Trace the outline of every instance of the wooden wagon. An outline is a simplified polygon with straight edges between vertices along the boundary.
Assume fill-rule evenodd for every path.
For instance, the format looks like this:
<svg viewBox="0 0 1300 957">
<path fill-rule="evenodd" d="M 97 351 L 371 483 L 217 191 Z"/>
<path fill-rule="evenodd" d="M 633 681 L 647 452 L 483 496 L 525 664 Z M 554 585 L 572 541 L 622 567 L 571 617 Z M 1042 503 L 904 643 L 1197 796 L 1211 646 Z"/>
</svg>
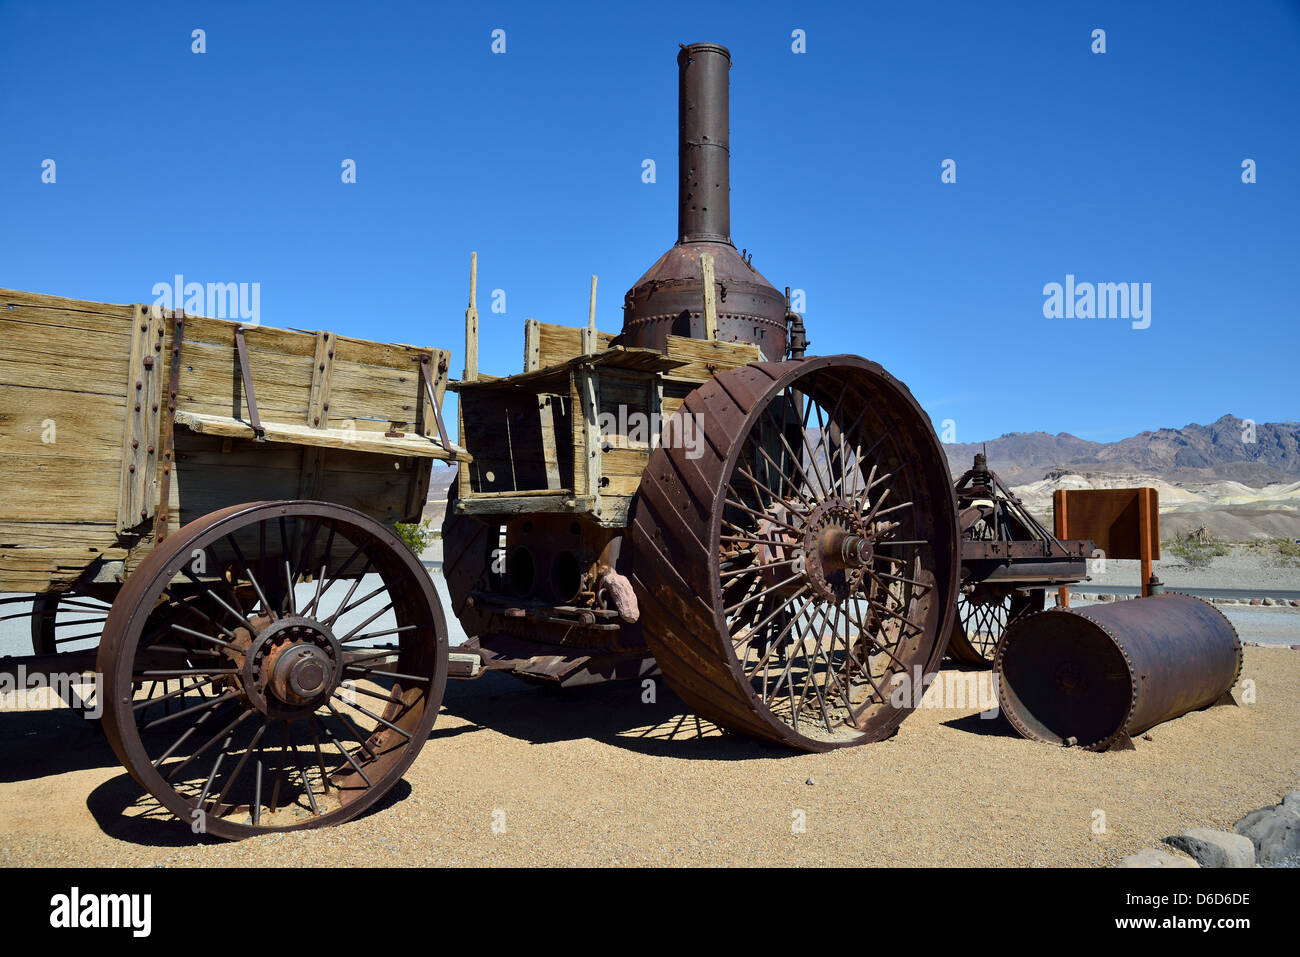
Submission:
<svg viewBox="0 0 1300 957">
<path fill-rule="evenodd" d="M 420 519 L 434 465 L 467 457 L 447 436 L 439 408 L 449 379 L 447 351 L 242 324 L 143 305 L 113 305 L 0 289 L 0 438 L 5 454 L 0 494 L 0 592 L 13 592 L 0 613 L 31 601 L 33 656 L 4 658 L 0 670 L 13 682 L 81 685 L 81 706 L 101 715 L 118 758 L 144 787 L 196 829 L 227 837 L 336 822 L 360 813 L 398 780 L 429 733 L 447 675 L 447 627 L 428 573 L 391 525 Z"/>
</svg>

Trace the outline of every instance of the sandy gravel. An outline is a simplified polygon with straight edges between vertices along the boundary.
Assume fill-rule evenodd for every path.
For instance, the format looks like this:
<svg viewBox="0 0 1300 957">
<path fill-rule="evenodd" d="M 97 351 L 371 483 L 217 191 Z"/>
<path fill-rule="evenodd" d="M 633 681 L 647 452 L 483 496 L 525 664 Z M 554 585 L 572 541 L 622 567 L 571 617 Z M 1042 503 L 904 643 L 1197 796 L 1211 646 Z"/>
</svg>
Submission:
<svg viewBox="0 0 1300 957">
<path fill-rule="evenodd" d="M 661 685 L 658 704 L 641 704 L 639 685 L 621 684 L 565 693 L 536 689 L 500 675 L 450 687 L 443 717 L 396 797 L 363 819 L 335 829 L 261 838 L 236 845 L 195 841 L 186 828 L 161 816 L 118 766 L 96 730 L 63 713 L 0 714 L 0 744 L 7 759 L 0 774 L 0 865 L 564 865 L 1105 865 L 1188 826 L 1222 826 L 1300 786 L 1300 651 L 1249 647 L 1244 675 L 1257 683 L 1257 704 L 1197 712 L 1155 729 L 1138 751 L 1103 754 L 1057 749 L 1018 739 L 1001 721 L 980 720 L 973 708 L 917 711 L 888 742 L 822 755 L 793 754 L 707 729 L 703 735 Z M 796 810 L 806 813 L 806 833 L 791 833 Z M 1093 833 L 1096 810 L 1105 812 L 1105 834 Z M 493 833 L 493 811 L 504 812 L 505 831 Z"/>
</svg>

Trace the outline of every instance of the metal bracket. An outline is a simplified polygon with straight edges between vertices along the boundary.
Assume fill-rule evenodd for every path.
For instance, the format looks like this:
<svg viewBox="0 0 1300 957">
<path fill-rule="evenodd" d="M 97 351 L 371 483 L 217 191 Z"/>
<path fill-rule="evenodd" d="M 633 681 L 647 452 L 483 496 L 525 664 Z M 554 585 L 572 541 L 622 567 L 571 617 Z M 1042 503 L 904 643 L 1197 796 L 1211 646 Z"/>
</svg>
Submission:
<svg viewBox="0 0 1300 957">
<path fill-rule="evenodd" d="M 432 382 L 429 372 L 429 366 L 432 356 L 422 353 L 419 357 L 419 367 L 422 393 L 429 403 L 438 429 L 440 442 L 444 450 L 450 453 L 452 450 L 438 403 L 433 391 Z M 419 431 L 423 432 L 423 423 L 421 422 Z"/>
<path fill-rule="evenodd" d="M 244 331 L 244 327 L 240 325 L 235 328 L 235 343 L 238 356 L 241 377 L 246 395 L 250 424 L 254 431 L 254 441 L 265 442 L 265 431 L 261 424 L 248 357 Z"/>
</svg>

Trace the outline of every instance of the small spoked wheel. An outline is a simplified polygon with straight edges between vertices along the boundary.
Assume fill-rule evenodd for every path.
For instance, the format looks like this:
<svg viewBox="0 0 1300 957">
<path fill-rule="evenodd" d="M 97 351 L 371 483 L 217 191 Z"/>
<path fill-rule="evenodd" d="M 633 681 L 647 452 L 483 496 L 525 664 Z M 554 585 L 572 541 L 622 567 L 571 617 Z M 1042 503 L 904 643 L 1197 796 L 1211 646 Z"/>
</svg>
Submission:
<svg viewBox="0 0 1300 957">
<path fill-rule="evenodd" d="M 1020 591 L 977 584 L 970 593 L 959 595 L 948 652 L 954 660 L 981 668 L 992 668 L 998 644 L 1007 627 L 1022 616 L 1045 608 L 1045 590 L 1040 588 Z"/>
<path fill-rule="evenodd" d="M 100 598 L 77 590 L 61 593 L 45 593 L 34 596 L 31 618 L 32 651 L 37 655 L 76 653 L 90 655 L 98 647 L 111 605 Z M 71 689 L 70 708 L 89 720 L 94 720 L 100 715 L 97 706 L 97 691 L 93 681 L 87 681 L 78 689 Z"/>
<path fill-rule="evenodd" d="M 957 581 L 957 531 L 952 486 L 943 451 L 923 411 L 903 386 L 876 365 L 852 355 L 761 364 L 722 373 L 688 395 L 647 466 L 633 520 L 634 571 L 648 644 L 669 683 L 696 713 L 731 729 L 807 750 L 823 750 L 886 738 L 914 707 L 942 655 Z M 686 430 L 691 415 L 705 442 L 674 441 L 673 429 Z"/>
<path fill-rule="evenodd" d="M 98 645 L 111 605 L 98 598 L 76 592 L 39 594 L 34 597 L 31 625 L 33 652 L 42 655 L 94 649 Z"/>
<path fill-rule="evenodd" d="M 108 616 L 98 663 L 105 680 L 104 728 L 118 758 L 144 788 L 195 831 L 228 839 L 341 823 L 367 810 L 402 777 L 430 733 L 446 685 L 448 656 L 446 623 L 431 580 L 416 557 L 389 529 L 356 510 L 321 502 L 271 502 L 234 506 L 198 519 L 175 533 L 149 555 L 128 579 Z"/>
</svg>

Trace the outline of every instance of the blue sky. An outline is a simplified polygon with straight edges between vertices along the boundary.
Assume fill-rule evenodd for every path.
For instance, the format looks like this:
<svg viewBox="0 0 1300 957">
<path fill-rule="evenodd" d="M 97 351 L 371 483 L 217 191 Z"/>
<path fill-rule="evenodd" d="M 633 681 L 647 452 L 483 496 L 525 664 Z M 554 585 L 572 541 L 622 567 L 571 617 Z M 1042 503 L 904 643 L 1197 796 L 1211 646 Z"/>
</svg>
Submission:
<svg viewBox="0 0 1300 957">
<path fill-rule="evenodd" d="M 452 348 L 460 369 L 470 250 L 478 250 L 483 370 L 502 375 L 522 368 L 523 319 L 582 325 L 590 274 L 600 275 L 598 326 L 617 331 L 624 292 L 676 237 L 676 45 L 717 41 L 732 48 L 732 237 L 774 285 L 805 289 L 813 352 L 856 352 L 879 362 L 909 385 L 936 421 L 953 419 L 958 442 L 1039 429 L 1107 441 L 1148 428 L 1210 421 L 1227 412 L 1261 421 L 1300 420 L 1296 368 L 1300 342 L 1300 3 L 774 4 L 96 3 L 0 1 L 0 286 L 112 302 L 151 301 L 155 282 L 260 282 L 263 323 Z M 1082 281 L 1151 283 L 1151 328 L 1135 331 L 1126 320 L 1044 319 L 1044 284 Z M 488 311 L 490 290 L 505 289 L 507 313 Z M 1242 159 L 1256 160 L 1257 183 L 1241 183 Z M 642 159 L 657 161 L 657 183 L 641 182 Z M 357 183 L 341 183 L 342 160 L 356 160 Z M 193 28 L 206 30 L 206 54 L 191 53 Z M 956 160 L 957 183 L 941 183 L 941 162 Z M 806 30 L 807 53 L 791 52 L 792 30 Z M 495 28 L 506 30 L 506 54 L 489 51 Z M 1095 28 L 1106 30 L 1106 53 L 1090 52 Z M 56 160 L 56 183 L 40 181 L 44 159 Z"/>
</svg>

